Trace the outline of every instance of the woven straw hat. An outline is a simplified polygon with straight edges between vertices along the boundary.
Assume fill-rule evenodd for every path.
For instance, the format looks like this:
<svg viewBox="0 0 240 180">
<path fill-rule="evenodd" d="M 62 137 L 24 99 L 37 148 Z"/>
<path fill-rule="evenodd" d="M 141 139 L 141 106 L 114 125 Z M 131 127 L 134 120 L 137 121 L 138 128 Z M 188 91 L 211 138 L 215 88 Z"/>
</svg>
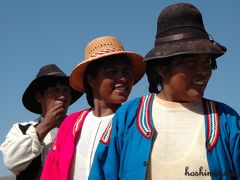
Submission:
<svg viewBox="0 0 240 180">
<path fill-rule="evenodd" d="M 182 54 L 210 54 L 214 59 L 224 54 L 226 48 L 218 43 L 210 39 L 208 34 L 204 26 L 202 16 L 200 12 L 196 7 L 191 4 L 187 3 L 176 3 L 178 4 L 173 4 L 165 8 L 160 14 L 158 18 L 156 39 L 154 48 L 149 51 L 145 57 L 145 61 L 154 59 L 158 59 L 165 58 Z"/>
<path fill-rule="evenodd" d="M 118 55 L 126 55 L 131 62 L 133 66 L 133 74 L 134 84 L 138 82 L 143 76 L 145 72 L 145 64 L 143 61 L 143 57 L 140 55 L 136 53 L 128 51 L 125 51 L 124 48 L 121 43 L 116 37 L 110 36 L 103 36 L 105 37 L 100 37 L 95 39 L 88 43 L 85 49 L 85 59 L 76 66 L 72 72 L 69 81 L 70 79 L 70 85 L 75 89 L 81 92 L 84 92 L 84 86 L 83 84 L 84 74 L 87 67 L 91 62 L 98 60 L 101 58 Z M 110 59 L 114 61 L 114 58 Z"/>
</svg>

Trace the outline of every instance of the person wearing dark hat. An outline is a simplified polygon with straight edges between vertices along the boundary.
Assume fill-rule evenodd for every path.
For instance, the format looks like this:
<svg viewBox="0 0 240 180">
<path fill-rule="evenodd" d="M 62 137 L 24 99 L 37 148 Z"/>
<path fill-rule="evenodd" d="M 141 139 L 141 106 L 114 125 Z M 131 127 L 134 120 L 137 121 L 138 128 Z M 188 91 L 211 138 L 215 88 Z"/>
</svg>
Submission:
<svg viewBox="0 0 240 180">
<path fill-rule="evenodd" d="M 188 3 L 177 3 L 166 7 L 160 14 L 157 25 L 157 34 L 154 48 L 149 51 L 145 57 L 145 61 L 147 65 L 146 72 L 148 78 L 150 94 L 133 100 L 124 104 L 118 109 L 113 118 L 113 125 L 109 143 L 99 143 L 90 174 L 89 179 L 187 179 L 191 178 L 208 179 L 239 179 L 240 175 L 240 118 L 236 111 L 227 105 L 216 101 L 204 98 L 204 92 L 209 80 L 211 76 L 212 70 L 217 68 L 216 59 L 225 53 L 226 48 L 210 38 L 204 27 L 201 13 L 196 7 Z"/>
<path fill-rule="evenodd" d="M 16 179 L 26 179 L 30 180 L 35 179 L 39 179 L 46 156 L 55 138 L 58 128 L 66 116 L 69 105 L 72 104 L 83 94 L 71 88 L 69 84 L 69 78 L 59 67 L 54 64 L 49 64 L 40 68 L 36 78 L 32 81 L 23 94 L 22 101 L 25 108 L 32 112 L 41 115 L 36 120 L 27 122 L 14 124 L 7 135 L 5 140 L 1 145 L 1 149 L 6 167 L 16 175 Z"/>
<path fill-rule="evenodd" d="M 115 36 L 104 36 L 94 39 L 88 43 L 85 49 L 85 59 L 76 66 L 72 72 L 70 78 L 70 85 L 77 90 L 86 93 L 87 100 L 91 108 L 79 111 L 68 116 L 62 124 L 55 142 L 51 150 L 48 155 L 41 177 L 41 180 L 53 179 L 61 179 L 65 180 L 70 179 L 78 179 L 83 180 L 87 179 L 94 156 L 96 148 L 99 142 L 107 143 L 110 140 L 108 135 L 111 128 L 111 121 L 115 112 L 127 99 L 131 91 L 133 85 L 137 83 L 143 76 L 145 72 L 145 64 L 141 55 L 124 49 L 120 41 Z"/>
</svg>

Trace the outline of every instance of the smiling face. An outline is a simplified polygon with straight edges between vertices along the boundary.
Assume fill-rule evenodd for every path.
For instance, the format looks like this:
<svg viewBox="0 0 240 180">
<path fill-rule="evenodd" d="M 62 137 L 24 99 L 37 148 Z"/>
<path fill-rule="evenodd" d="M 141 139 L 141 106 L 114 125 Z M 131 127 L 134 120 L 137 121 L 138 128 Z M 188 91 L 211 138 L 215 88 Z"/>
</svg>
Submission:
<svg viewBox="0 0 240 180">
<path fill-rule="evenodd" d="M 201 100 L 204 94 L 205 89 L 210 78 L 212 73 L 211 60 L 210 56 L 205 54 L 200 54 L 196 55 L 190 54 L 192 55 L 186 55 L 176 56 L 172 63 L 171 70 L 167 72 L 167 69 L 163 69 L 157 68 L 158 73 L 162 78 L 162 89 L 159 95 L 162 98 L 169 101 L 180 102 L 188 102 Z"/>
<path fill-rule="evenodd" d="M 115 105 L 119 105 L 127 100 L 128 97 L 131 91 L 133 85 L 132 66 L 131 66 L 129 61 L 125 60 L 118 56 L 110 57 L 115 59 L 113 60 L 107 60 L 103 61 L 96 71 L 97 75 L 95 77 L 91 76 L 88 76 L 88 80 L 91 87 L 92 87 L 93 93 L 93 97 L 95 101 L 100 101 L 108 106 Z"/>
</svg>

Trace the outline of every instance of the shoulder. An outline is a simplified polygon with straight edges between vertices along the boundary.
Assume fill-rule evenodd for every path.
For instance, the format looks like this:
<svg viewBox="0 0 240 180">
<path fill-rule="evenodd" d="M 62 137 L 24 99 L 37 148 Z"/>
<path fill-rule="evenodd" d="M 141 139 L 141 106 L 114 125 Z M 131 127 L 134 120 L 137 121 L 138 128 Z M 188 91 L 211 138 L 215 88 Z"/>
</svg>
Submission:
<svg viewBox="0 0 240 180">
<path fill-rule="evenodd" d="M 234 109 L 230 106 L 222 102 L 221 102 L 214 100 L 209 100 L 211 101 L 216 103 L 216 107 L 218 112 L 219 112 L 219 115 L 223 115 L 223 114 L 231 116 L 239 116 L 239 115 L 235 109 Z M 208 100 L 210 99 L 206 99 Z"/>
<path fill-rule="evenodd" d="M 80 115 L 84 113 L 89 111 L 91 109 L 83 109 L 85 110 L 80 110 L 80 111 L 69 114 L 64 120 L 61 126 L 73 123 L 78 119 Z"/>
<path fill-rule="evenodd" d="M 150 94 L 145 96 L 135 98 L 135 99 L 129 101 L 122 105 L 116 112 L 114 117 L 113 118 L 113 122 L 115 121 L 119 124 L 124 124 L 124 126 L 128 126 L 128 124 L 130 125 L 134 121 L 135 121 L 137 114 L 143 109 L 144 103 L 148 103 L 154 96 L 154 94 Z"/>
<path fill-rule="evenodd" d="M 59 131 L 67 131 L 72 129 L 72 127 L 73 129 L 76 123 L 79 119 L 90 111 L 90 109 L 85 109 L 83 110 L 69 114 L 64 120 L 59 129 Z"/>
<path fill-rule="evenodd" d="M 230 106 L 224 103 L 218 101 L 210 100 L 215 103 L 216 107 L 216 112 L 218 113 L 219 117 L 220 127 L 225 129 L 225 127 L 227 131 L 238 132 L 240 128 L 240 117 L 238 113 Z"/>
<path fill-rule="evenodd" d="M 148 103 L 149 102 L 154 98 L 154 94 L 149 94 L 147 95 L 135 98 L 125 103 L 118 109 L 116 113 L 121 113 L 125 112 L 128 113 L 136 111 L 140 108 L 140 106 L 144 104 L 144 103 Z"/>
<path fill-rule="evenodd" d="M 122 117 L 124 114 L 128 114 L 137 110 L 138 107 L 141 99 L 141 97 L 136 97 L 138 98 L 135 98 L 121 105 L 118 109 L 115 114 L 115 116 L 121 115 Z"/>
</svg>

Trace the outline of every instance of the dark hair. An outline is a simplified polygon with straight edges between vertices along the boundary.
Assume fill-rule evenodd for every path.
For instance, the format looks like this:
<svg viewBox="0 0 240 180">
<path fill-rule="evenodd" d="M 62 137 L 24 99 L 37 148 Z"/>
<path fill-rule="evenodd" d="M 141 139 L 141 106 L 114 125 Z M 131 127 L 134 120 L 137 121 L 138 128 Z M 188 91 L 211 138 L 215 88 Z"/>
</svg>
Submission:
<svg viewBox="0 0 240 180">
<path fill-rule="evenodd" d="M 148 79 L 149 85 L 149 92 L 152 93 L 158 93 L 159 91 L 159 86 L 162 86 L 162 80 L 161 76 L 157 73 L 156 66 L 163 67 L 164 67 L 170 70 L 171 68 L 172 62 L 173 61 L 169 59 L 167 60 L 163 60 L 155 59 L 153 60 L 147 61 L 146 66 L 146 74 Z"/>
<path fill-rule="evenodd" d="M 86 97 L 88 103 L 93 109 L 94 105 L 93 92 L 92 88 L 89 83 L 87 78 L 88 76 L 89 75 L 93 77 L 93 78 L 97 78 L 96 77 L 98 73 L 98 69 L 102 61 L 94 61 L 96 62 L 91 62 L 86 69 L 86 70 L 84 74 L 83 84 L 84 86 Z"/>
<path fill-rule="evenodd" d="M 152 93 L 159 93 L 159 86 L 162 87 L 162 80 L 161 76 L 157 73 L 156 68 L 157 66 L 161 68 L 165 68 L 169 71 L 171 71 L 172 67 L 172 63 L 175 59 L 176 56 L 172 56 L 174 57 L 171 57 L 163 59 L 158 59 L 150 60 L 146 62 L 147 66 L 146 67 L 146 74 L 148 79 L 149 85 L 149 92 Z M 217 65 L 216 60 L 215 58 L 211 60 L 211 66 L 212 70 L 213 70 L 217 69 Z M 179 55 L 182 56 L 184 58 L 185 55 Z"/>
<path fill-rule="evenodd" d="M 42 84 L 37 87 L 37 91 L 41 93 L 42 95 L 43 93 L 46 89 L 47 89 L 51 87 L 55 87 L 58 84 L 62 85 L 66 85 L 70 87 L 69 85 L 68 78 L 62 77 L 49 77 L 49 78 L 44 80 L 44 82 L 40 83 Z"/>
</svg>

